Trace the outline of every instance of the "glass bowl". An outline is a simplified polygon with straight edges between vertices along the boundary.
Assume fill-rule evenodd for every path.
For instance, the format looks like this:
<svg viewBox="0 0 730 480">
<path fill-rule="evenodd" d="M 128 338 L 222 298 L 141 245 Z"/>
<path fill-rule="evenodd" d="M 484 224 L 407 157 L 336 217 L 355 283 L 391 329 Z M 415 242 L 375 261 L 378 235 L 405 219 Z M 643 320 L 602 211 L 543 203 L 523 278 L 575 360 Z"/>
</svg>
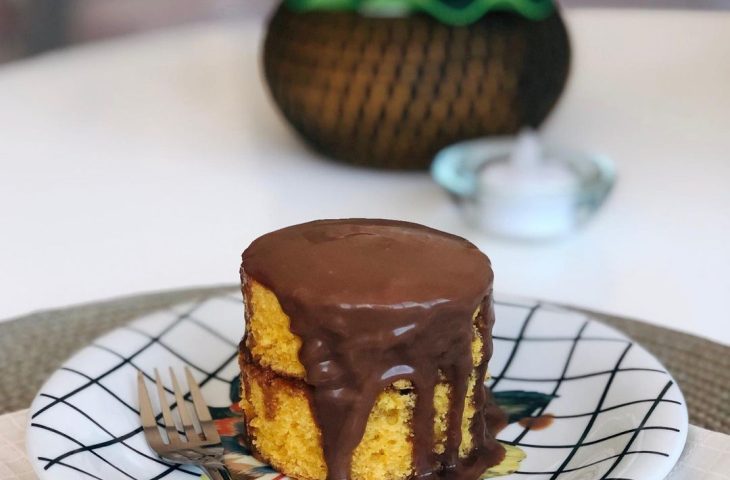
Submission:
<svg viewBox="0 0 730 480">
<path fill-rule="evenodd" d="M 574 174 L 576 181 L 559 188 L 543 188 L 539 183 L 527 190 L 520 188 L 512 189 L 510 185 L 489 186 L 483 180 L 483 171 L 498 163 L 507 162 L 515 145 L 515 137 L 498 137 L 491 139 L 481 139 L 458 143 L 444 149 L 437 154 L 431 166 L 431 174 L 435 181 L 445 189 L 460 206 L 467 222 L 473 226 L 493 234 L 509 238 L 530 239 L 545 239 L 562 236 L 585 224 L 603 204 L 615 183 L 615 168 L 607 157 L 547 146 L 542 151 L 543 156 L 553 162 L 560 162 Z"/>
</svg>

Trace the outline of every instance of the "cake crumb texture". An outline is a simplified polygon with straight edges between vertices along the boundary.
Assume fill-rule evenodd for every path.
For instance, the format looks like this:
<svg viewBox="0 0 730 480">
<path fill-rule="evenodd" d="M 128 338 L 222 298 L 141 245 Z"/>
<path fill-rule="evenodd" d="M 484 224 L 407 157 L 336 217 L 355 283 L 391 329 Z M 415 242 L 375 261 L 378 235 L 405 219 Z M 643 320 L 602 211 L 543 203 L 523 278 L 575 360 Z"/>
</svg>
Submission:
<svg viewBox="0 0 730 480">
<path fill-rule="evenodd" d="M 249 361 L 242 360 L 243 395 L 241 404 L 246 420 L 249 438 L 256 455 L 279 471 L 301 480 L 325 480 L 327 476 L 320 431 L 311 407 L 311 387 L 304 382 L 304 369 L 297 356 L 302 341 L 291 332 L 289 318 L 283 311 L 275 294 L 258 282 L 248 278 L 248 307 L 250 313 L 246 346 L 251 354 Z M 417 394 L 408 380 L 399 380 L 379 394 L 369 416 L 362 440 L 353 453 L 351 468 L 351 480 L 401 480 L 413 475 L 413 431 L 411 423 Z M 434 452 L 443 453 L 448 429 L 447 419 L 452 389 L 446 382 L 440 382 L 434 390 Z M 475 413 L 474 396 L 476 376 L 473 372 L 469 380 L 461 427 L 462 439 L 458 454 L 462 458 L 466 458 L 474 447 L 470 426 Z M 476 364 L 481 360 L 483 343 L 475 324 L 472 347 Z M 478 316 L 478 310 L 474 315 L 475 323 Z"/>
<path fill-rule="evenodd" d="M 305 370 L 298 356 L 302 343 L 301 339 L 291 331 L 290 317 L 284 312 L 274 292 L 255 280 L 248 277 L 246 288 L 248 292 L 247 297 L 249 316 L 247 347 L 255 360 L 261 365 L 267 367 L 280 374 L 297 378 L 305 379 Z M 473 316 L 473 336 L 471 348 L 474 367 L 478 365 L 483 361 L 483 339 L 475 324 L 480 310 L 476 310 Z"/>
</svg>

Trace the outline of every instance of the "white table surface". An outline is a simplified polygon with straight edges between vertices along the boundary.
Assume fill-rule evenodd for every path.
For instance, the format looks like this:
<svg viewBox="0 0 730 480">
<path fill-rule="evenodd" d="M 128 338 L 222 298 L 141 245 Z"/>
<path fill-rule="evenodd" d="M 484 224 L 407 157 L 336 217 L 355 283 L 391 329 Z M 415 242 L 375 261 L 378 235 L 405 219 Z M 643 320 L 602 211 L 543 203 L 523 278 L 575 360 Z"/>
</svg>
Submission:
<svg viewBox="0 0 730 480">
<path fill-rule="evenodd" d="M 466 228 L 446 196 L 423 174 L 388 173 L 355 169 L 325 161 L 306 151 L 274 111 L 258 75 L 259 20 L 197 25 L 76 48 L 0 67 L 0 319 L 30 311 L 144 291 L 237 281 L 240 251 L 257 235 L 286 224 L 315 218 L 361 216 L 409 219 L 468 236 L 492 257 L 498 291 L 547 299 L 632 316 L 730 343 L 730 116 L 730 13 L 713 12 L 576 10 L 567 13 L 574 44 L 573 70 L 567 93 L 544 129 L 547 140 L 606 153 L 617 162 L 620 178 L 614 194 L 594 222 L 570 238 L 546 244 L 518 244 L 492 238 Z"/>
</svg>

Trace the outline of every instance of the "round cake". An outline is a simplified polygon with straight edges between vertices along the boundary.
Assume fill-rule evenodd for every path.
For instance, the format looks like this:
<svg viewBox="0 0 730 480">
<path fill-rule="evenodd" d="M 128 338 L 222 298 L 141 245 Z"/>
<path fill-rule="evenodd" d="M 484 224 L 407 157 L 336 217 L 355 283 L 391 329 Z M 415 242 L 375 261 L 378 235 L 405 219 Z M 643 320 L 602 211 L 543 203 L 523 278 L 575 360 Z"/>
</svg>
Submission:
<svg viewBox="0 0 730 480">
<path fill-rule="evenodd" d="M 419 477 L 475 479 L 505 456 L 503 448 L 494 439 L 495 428 L 489 394 L 484 384 L 492 349 L 491 330 L 493 322 L 492 291 L 493 275 L 488 258 L 465 239 L 416 224 L 389 220 L 346 219 L 315 221 L 278 230 L 258 238 L 244 251 L 241 273 L 247 320 L 246 334 L 240 348 L 242 403 L 250 446 L 255 455 L 284 474 L 302 480 L 392 480 Z"/>
</svg>

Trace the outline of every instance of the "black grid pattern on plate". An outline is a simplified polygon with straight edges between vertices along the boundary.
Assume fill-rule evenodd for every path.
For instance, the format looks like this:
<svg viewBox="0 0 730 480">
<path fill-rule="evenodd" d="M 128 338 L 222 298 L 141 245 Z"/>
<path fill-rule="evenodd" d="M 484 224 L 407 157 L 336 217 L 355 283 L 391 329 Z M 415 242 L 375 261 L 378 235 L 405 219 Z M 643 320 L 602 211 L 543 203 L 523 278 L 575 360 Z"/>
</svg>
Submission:
<svg viewBox="0 0 730 480">
<path fill-rule="evenodd" d="M 623 459 L 632 455 L 652 455 L 668 457 L 668 453 L 651 450 L 630 450 L 640 432 L 654 430 L 680 432 L 679 426 L 645 426 L 658 405 L 663 402 L 681 405 L 679 401 L 664 399 L 666 394 L 674 384 L 669 378 L 654 398 L 646 399 L 639 399 L 604 408 L 604 403 L 616 376 L 623 372 L 638 371 L 669 376 L 665 370 L 653 368 L 622 368 L 621 364 L 634 345 L 630 339 L 598 336 L 585 337 L 584 333 L 590 321 L 586 319 L 581 325 L 574 336 L 530 337 L 526 335 L 530 323 L 539 310 L 544 307 L 540 304 L 524 304 L 513 302 L 496 302 L 494 304 L 525 309 L 525 314 L 517 337 L 493 336 L 494 339 L 512 343 L 512 347 L 505 363 L 500 372 L 490 379 L 492 390 L 499 391 L 498 386 L 502 380 L 513 380 L 523 382 L 556 382 L 551 395 L 557 395 L 563 382 L 605 375 L 608 377 L 598 403 L 593 411 L 552 417 L 557 420 L 569 418 L 591 417 L 576 443 L 567 445 L 543 444 L 533 444 L 521 442 L 530 430 L 529 426 L 522 427 L 522 431 L 511 441 L 502 440 L 506 443 L 528 449 L 571 449 L 557 469 L 544 471 L 517 471 L 512 474 L 517 476 L 548 475 L 551 480 L 566 474 L 604 463 L 611 463 L 601 480 L 633 480 L 626 478 L 614 478 L 610 476 Z M 507 374 L 522 344 L 532 341 L 547 342 L 571 342 L 560 377 L 551 379 L 514 377 Z M 625 345 L 613 368 L 580 375 L 567 376 L 578 342 L 619 342 Z M 585 441 L 597 419 L 604 413 L 620 408 L 641 403 L 651 403 L 650 407 L 637 428 L 618 432 L 592 441 Z M 584 464 L 568 468 L 569 464 L 582 447 L 601 443 L 627 434 L 631 436 L 620 454 L 610 456 Z M 542 415 L 548 408 L 549 404 L 536 411 L 535 416 Z"/>
<path fill-rule="evenodd" d="M 527 426 L 513 439 L 506 442 L 527 449 L 570 449 L 559 468 L 549 471 L 516 471 L 513 476 L 550 475 L 551 480 L 565 474 L 603 463 L 607 463 L 607 470 L 601 478 L 605 480 L 633 480 L 609 477 L 625 457 L 635 455 L 648 455 L 669 456 L 664 452 L 644 450 L 631 450 L 632 445 L 641 431 L 661 430 L 679 432 L 679 426 L 646 426 L 656 407 L 661 403 L 682 404 L 677 401 L 664 398 L 673 385 L 670 379 L 654 398 L 638 399 L 604 408 L 604 403 L 616 376 L 628 371 L 641 371 L 650 374 L 668 374 L 663 370 L 652 368 L 622 368 L 621 364 L 633 345 L 629 339 L 583 335 L 590 321 L 585 320 L 574 336 L 532 337 L 525 335 L 533 318 L 543 307 L 540 303 L 534 304 L 495 301 L 495 305 L 499 305 L 524 309 L 525 313 L 517 336 L 513 338 L 495 335 L 493 339 L 512 343 L 508 358 L 499 374 L 490 379 L 491 386 L 496 392 L 502 380 L 513 380 L 523 382 L 556 382 L 551 393 L 556 396 L 565 382 L 596 376 L 607 375 L 607 379 L 599 402 L 592 411 L 553 416 L 557 421 L 568 418 L 589 417 L 589 421 L 577 442 L 569 445 L 547 445 L 522 442 L 530 430 Z M 235 301 L 240 306 L 241 300 L 228 295 L 222 295 L 195 304 L 183 313 L 175 313 L 175 319 L 157 335 L 151 335 L 133 326 L 124 327 L 147 337 L 147 342 L 133 354 L 125 356 L 103 345 L 92 345 L 118 357 L 119 362 L 104 372 L 93 377 L 74 369 L 63 367 L 66 371 L 78 375 L 86 380 L 82 385 L 59 397 L 42 393 L 50 402 L 33 413 L 32 419 L 61 404 L 74 410 L 92 423 L 109 438 L 105 441 L 86 446 L 66 433 L 33 420 L 30 427 L 49 431 L 73 443 L 76 447 L 53 458 L 39 457 L 46 470 L 59 466 L 73 470 L 89 478 L 99 477 L 67 462 L 70 457 L 84 453 L 92 455 L 100 461 L 106 463 L 126 478 L 140 480 L 126 472 L 122 466 L 115 465 L 99 453 L 100 449 L 114 445 L 120 445 L 137 454 L 160 465 L 163 469 L 149 480 L 161 479 L 176 471 L 195 477 L 200 475 L 195 469 L 181 466 L 171 466 L 154 457 L 131 446 L 127 441 L 136 435 L 142 435 L 142 429 L 137 427 L 122 435 L 115 435 L 72 403 L 73 397 L 87 388 L 101 388 L 112 398 L 137 415 L 138 409 L 101 384 L 101 380 L 126 365 L 139 369 L 133 360 L 153 345 L 158 345 L 182 361 L 203 374 L 202 387 L 213 379 L 227 381 L 217 375 L 237 356 L 237 345 L 193 315 L 205 303 L 217 300 Z M 193 363 L 183 354 L 163 342 L 165 335 L 183 322 L 191 322 L 226 343 L 232 350 L 230 356 L 215 369 L 208 371 Z M 570 344 L 561 376 L 553 379 L 513 377 L 509 375 L 509 370 L 521 345 L 527 342 L 566 342 Z M 581 342 L 620 342 L 626 345 L 612 369 L 571 376 L 567 375 L 576 347 Z M 642 403 L 651 404 L 641 423 L 635 428 L 615 433 L 599 439 L 586 441 L 594 423 L 604 413 L 628 406 Z M 569 467 L 570 462 L 582 447 L 601 443 L 614 438 L 631 434 L 620 455 L 612 455 L 584 465 Z M 537 415 L 543 414 L 549 405 L 537 411 Z M 146 377 L 152 381 L 151 376 L 145 372 Z"/>
<path fill-rule="evenodd" d="M 72 442 L 76 447 L 52 458 L 38 457 L 38 460 L 45 463 L 44 468 L 46 470 L 59 466 L 71 469 L 89 478 L 99 478 L 95 474 L 67 463 L 68 458 L 81 454 L 90 454 L 105 463 L 125 477 L 134 480 L 143 480 L 132 475 L 121 466 L 116 465 L 104 457 L 98 450 L 115 445 L 120 445 L 137 454 L 161 466 L 161 471 L 148 479 L 151 480 L 161 479 L 176 471 L 195 477 L 202 475 L 197 469 L 187 466 L 171 465 L 130 445 L 127 441 L 137 435 L 143 435 L 141 427 L 137 427 L 122 435 L 115 435 L 72 403 L 74 396 L 88 388 L 100 388 L 111 398 L 138 416 L 138 409 L 103 385 L 100 381 L 126 365 L 141 371 L 148 380 L 154 382 L 154 378 L 136 364 L 133 360 L 154 345 L 158 345 L 194 369 L 202 373 L 204 377 L 199 383 L 201 388 L 214 378 L 228 383 L 231 379 L 223 379 L 217 375 L 237 357 L 237 345 L 192 315 L 206 303 L 217 299 L 213 298 L 194 304 L 184 312 L 178 313 L 171 309 L 166 311 L 174 314 L 174 319 L 158 335 L 151 335 L 131 325 L 123 327 L 147 338 L 143 346 L 130 355 L 125 356 L 108 347 L 94 343 L 92 347 L 103 350 L 117 357 L 119 361 L 112 367 L 100 374 L 92 377 L 78 370 L 62 366 L 62 370 L 78 375 L 86 380 L 83 384 L 62 396 L 58 397 L 42 393 L 42 397 L 48 398 L 52 401 L 31 414 L 31 427 L 51 432 Z M 164 336 L 184 322 L 191 322 L 229 345 L 234 351 L 212 371 L 208 371 L 190 360 L 184 355 L 164 343 Z M 74 410 L 85 418 L 109 438 L 105 441 L 85 445 L 67 434 L 35 420 L 43 413 L 60 405 L 63 405 Z M 188 401 L 190 397 L 189 391 L 184 397 Z M 169 393 L 174 393 L 168 388 L 164 389 Z M 156 417 L 159 423 L 161 418 L 160 414 Z M 172 402 L 171 407 L 175 408 L 176 404 Z"/>
</svg>

